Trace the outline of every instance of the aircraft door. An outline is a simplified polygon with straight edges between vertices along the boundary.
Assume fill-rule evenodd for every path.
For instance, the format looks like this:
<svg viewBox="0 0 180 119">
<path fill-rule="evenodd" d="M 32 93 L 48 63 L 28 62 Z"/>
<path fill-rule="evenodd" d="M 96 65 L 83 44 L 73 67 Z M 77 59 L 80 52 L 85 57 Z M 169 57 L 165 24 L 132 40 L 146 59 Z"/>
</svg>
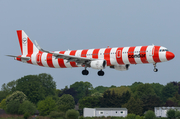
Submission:
<svg viewBox="0 0 180 119">
<path fill-rule="evenodd" d="M 116 57 L 119 58 L 121 58 L 121 50 L 118 50 L 116 53 Z"/>
<path fill-rule="evenodd" d="M 152 46 L 149 51 L 149 56 L 154 56 L 155 48 L 156 47 Z"/>
<path fill-rule="evenodd" d="M 36 56 L 37 63 L 40 63 L 41 62 L 41 58 L 42 54 L 40 53 L 39 52 Z"/>
</svg>

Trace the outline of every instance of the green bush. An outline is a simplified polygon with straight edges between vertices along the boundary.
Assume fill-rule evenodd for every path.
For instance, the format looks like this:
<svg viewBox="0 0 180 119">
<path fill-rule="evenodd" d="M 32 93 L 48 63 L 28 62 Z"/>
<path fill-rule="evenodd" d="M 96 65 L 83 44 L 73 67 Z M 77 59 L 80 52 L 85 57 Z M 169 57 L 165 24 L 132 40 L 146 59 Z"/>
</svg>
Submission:
<svg viewBox="0 0 180 119">
<path fill-rule="evenodd" d="M 144 117 L 142 116 L 137 115 L 135 119 L 144 119 Z"/>
<path fill-rule="evenodd" d="M 69 119 L 78 119 L 79 113 L 79 112 L 73 109 L 71 109 L 67 111 L 66 114 L 66 118 Z"/>
<path fill-rule="evenodd" d="M 12 114 L 18 114 L 18 110 L 20 105 L 20 102 L 18 101 L 13 100 L 11 101 L 7 104 L 6 109 L 7 113 Z"/>
<path fill-rule="evenodd" d="M 167 111 L 167 117 L 171 119 L 174 119 L 175 117 L 175 112 L 177 112 L 173 109 L 171 109 Z"/>
<path fill-rule="evenodd" d="M 176 111 L 175 113 L 175 117 L 178 118 L 180 118 L 180 111 Z"/>
<path fill-rule="evenodd" d="M 56 118 L 60 117 L 64 118 L 65 117 L 65 113 L 63 112 L 51 111 L 53 112 L 50 112 L 49 116 L 52 118 Z"/>
<path fill-rule="evenodd" d="M 29 101 L 24 101 L 20 106 L 18 112 L 20 114 L 25 114 L 27 112 L 31 115 L 33 115 L 36 110 L 36 107 L 33 105 L 34 104 Z"/>
<path fill-rule="evenodd" d="M 148 110 L 145 114 L 145 119 L 155 119 L 156 115 L 155 117 L 155 113 L 151 110 Z"/>
<path fill-rule="evenodd" d="M 136 115 L 134 114 L 128 114 L 126 117 L 126 119 L 135 119 L 136 117 Z"/>
<path fill-rule="evenodd" d="M 38 108 L 37 108 L 40 113 L 41 117 L 42 116 L 50 115 L 48 114 L 52 111 L 56 111 L 57 109 L 55 101 L 51 98 L 53 97 L 47 97 L 46 99 L 39 102 L 38 104 Z"/>
<path fill-rule="evenodd" d="M 31 115 L 27 112 L 25 113 L 24 114 L 24 119 L 28 119 L 30 116 Z"/>
</svg>

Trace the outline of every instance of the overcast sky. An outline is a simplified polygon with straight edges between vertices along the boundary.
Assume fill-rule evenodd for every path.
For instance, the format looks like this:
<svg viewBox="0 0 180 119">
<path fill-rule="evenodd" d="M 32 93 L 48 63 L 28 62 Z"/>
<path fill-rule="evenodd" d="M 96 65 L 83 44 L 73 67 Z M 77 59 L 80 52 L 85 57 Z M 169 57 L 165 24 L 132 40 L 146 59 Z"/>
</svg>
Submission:
<svg viewBox="0 0 180 119">
<path fill-rule="evenodd" d="M 77 81 L 89 81 L 94 87 L 102 85 L 103 86 L 109 86 L 113 85 L 117 86 L 126 85 L 130 85 L 135 82 L 152 83 L 159 83 L 164 85 L 169 82 L 174 81 L 180 81 L 179 77 L 180 71 L 180 52 L 179 48 L 180 42 L 180 0 L 151 0 L 147 1 L 143 0 L 32 0 L 28 1 L 24 0 L 0 0 L 0 42 L 1 40 L 0 49 L 0 70 L 1 74 L 0 83 L 0 88 L 3 83 L 7 83 L 13 80 L 16 80 L 26 75 L 31 75 L 43 73 L 48 73 L 53 77 L 58 89 L 61 89 L 72 84 Z M 177 56 L 172 61 L 156 64 L 160 72 L 154 73 L 152 64 L 147 64 L 131 65 L 129 71 L 117 71 L 108 67 L 104 70 L 106 75 L 100 78 L 97 74 L 97 70 L 88 68 L 89 72 L 90 72 L 88 76 L 84 76 L 80 73 L 84 68 L 72 68 L 60 69 L 58 68 L 54 69 L 22 63 L 4 55 L 19 55 L 21 54 L 18 40 L 16 30 L 21 30 L 21 29 L 25 31 L 32 41 L 36 40 L 42 48 L 51 51 L 72 50 L 83 49 L 111 47 L 117 47 L 134 46 L 149 45 L 153 44 L 163 46 L 167 48 Z"/>
</svg>

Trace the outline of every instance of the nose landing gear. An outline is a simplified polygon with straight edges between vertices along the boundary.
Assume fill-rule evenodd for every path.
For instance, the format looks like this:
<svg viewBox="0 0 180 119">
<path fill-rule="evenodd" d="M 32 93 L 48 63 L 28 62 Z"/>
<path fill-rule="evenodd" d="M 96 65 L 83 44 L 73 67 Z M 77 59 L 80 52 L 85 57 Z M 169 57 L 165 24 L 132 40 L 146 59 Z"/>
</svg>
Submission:
<svg viewBox="0 0 180 119">
<path fill-rule="evenodd" d="M 158 68 L 157 70 L 156 65 L 157 63 L 152 64 L 154 65 L 154 69 L 153 70 L 154 72 L 158 72 Z"/>
</svg>

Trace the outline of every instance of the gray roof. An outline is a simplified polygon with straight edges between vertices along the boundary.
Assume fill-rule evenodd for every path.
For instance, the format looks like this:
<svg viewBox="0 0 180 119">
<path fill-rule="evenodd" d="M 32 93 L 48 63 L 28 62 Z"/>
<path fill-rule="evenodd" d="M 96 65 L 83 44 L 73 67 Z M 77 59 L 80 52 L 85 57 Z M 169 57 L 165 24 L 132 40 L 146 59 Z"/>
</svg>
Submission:
<svg viewBox="0 0 180 119">
<path fill-rule="evenodd" d="M 97 110 L 127 110 L 127 108 L 94 108 Z"/>
<path fill-rule="evenodd" d="M 180 110 L 180 107 L 155 107 L 155 109 L 161 109 L 165 110 L 170 109 L 176 109 Z"/>
</svg>

